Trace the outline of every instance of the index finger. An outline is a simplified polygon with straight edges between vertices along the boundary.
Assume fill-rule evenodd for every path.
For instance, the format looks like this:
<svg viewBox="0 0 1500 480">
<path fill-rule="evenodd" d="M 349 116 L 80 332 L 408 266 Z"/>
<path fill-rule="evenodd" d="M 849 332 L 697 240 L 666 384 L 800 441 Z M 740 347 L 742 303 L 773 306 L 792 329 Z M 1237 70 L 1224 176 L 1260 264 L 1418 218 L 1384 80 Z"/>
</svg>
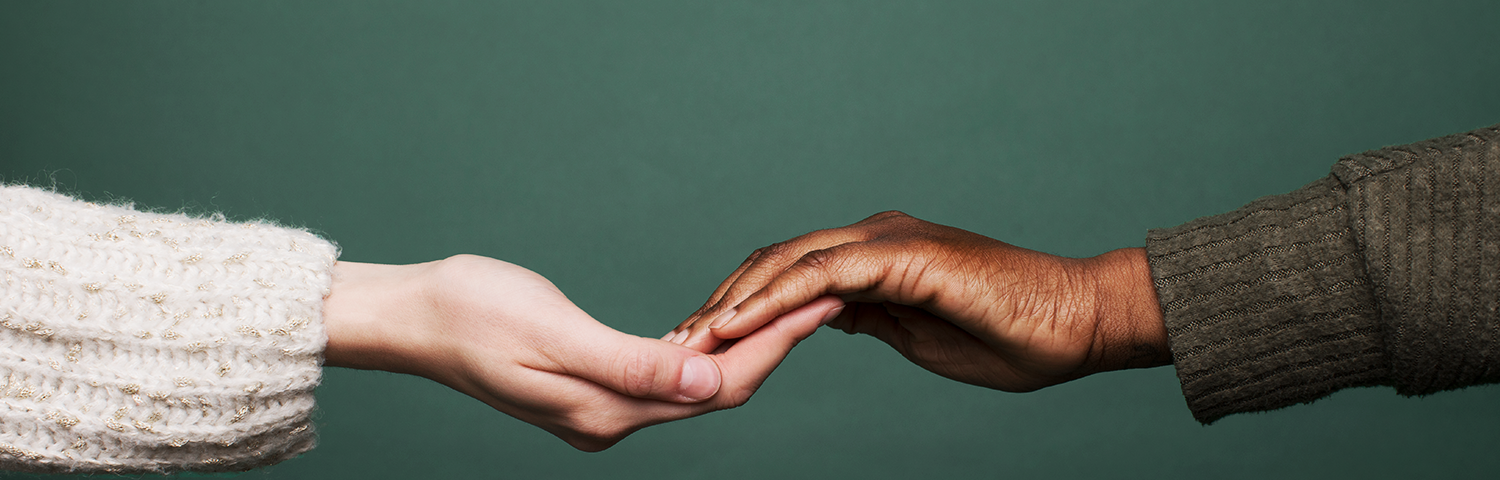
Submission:
<svg viewBox="0 0 1500 480">
<path fill-rule="evenodd" d="M 813 232 L 757 250 L 715 293 L 715 297 L 693 316 L 679 326 L 668 340 L 703 352 L 712 351 L 724 337 L 708 333 L 715 322 L 732 317 L 731 307 L 761 288 L 810 251 L 866 240 L 870 233 L 856 228 L 842 227 Z M 771 320 L 773 316 L 765 318 L 757 327 Z M 790 308 L 777 314 L 789 312 Z"/>
<path fill-rule="evenodd" d="M 910 268 L 912 261 L 898 246 L 857 243 L 841 245 L 808 253 L 726 313 L 729 319 L 710 327 L 715 337 L 725 339 L 736 338 L 750 333 L 775 318 L 825 295 L 846 295 L 867 292 L 875 295 L 861 295 L 860 301 L 890 301 L 909 304 L 922 301 L 922 292 L 912 295 L 901 292 L 898 285 L 892 292 L 870 291 L 881 290 L 893 270 Z"/>
<path fill-rule="evenodd" d="M 718 409 L 733 408 L 744 404 L 796 345 L 813 334 L 828 319 L 838 314 L 845 303 L 835 296 L 825 296 L 814 300 L 801 307 L 778 317 L 767 325 L 740 339 L 724 353 L 712 356 L 720 367 L 722 381 L 720 391 L 708 401 Z"/>
</svg>

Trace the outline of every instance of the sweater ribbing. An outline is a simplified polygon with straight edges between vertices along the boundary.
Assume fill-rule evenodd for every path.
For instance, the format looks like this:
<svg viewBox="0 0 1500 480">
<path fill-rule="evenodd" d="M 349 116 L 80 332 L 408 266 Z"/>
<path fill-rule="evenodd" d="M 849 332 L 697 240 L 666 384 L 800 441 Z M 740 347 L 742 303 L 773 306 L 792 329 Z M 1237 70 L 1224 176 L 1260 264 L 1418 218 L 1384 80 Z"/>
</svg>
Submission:
<svg viewBox="0 0 1500 480">
<path fill-rule="evenodd" d="M 1232 413 L 1273 409 L 1318 399 L 1344 387 L 1393 384 L 1402 394 L 1419 394 L 1500 380 L 1500 322 L 1495 311 L 1500 292 L 1495 273 L 1500 267 L 1500 202 L 1487 188 L 1500 165 L 1500 128 L 1491 127 L 1411 145 L 1370 151 L 1340 159 L 1329 176 L 1290 193 L 1262 198 L 1240 209 L 1148 234 L 1147 249 L 1180 381 L 1193 415 L 1205 424 Z"/>
<path fill-rule="evenodd" d="M 1393 384 L 1402 394 L 1419 395 L 1500 380 L 1500 272 L 1500 197 L 1494 177 L 1500 170 L 1500 125 L 1405 146 L 1386 148 L 1346 157 L 1334 167 L 1334 174 L 1348 187 L 1350 200 L 1357 214 L 1351 221 L 1364 246 L 1369 274 L 1375 284 L 1381 315 L 1387 332 Z"/>
<path fill-rule="evenodd" d="M 0 468 L 38 472 L 87 471 L 119 472 L 244 470 L 290 458 L 311 448 L 315 440 L 309 419 L 314 403 L 311 390 L 320 382 L 321 353 L 326 341 L 321 322 L 321 303 L 331 283 L 330 271 L 337 254 L 335 246 L 308 233 L 261 223 L 234 224 L 222 220 L 140 212 L 128 207 L 89 204 L 35 188 L 0 186 L 0 344 L 0 461 Z"/>
</svg>

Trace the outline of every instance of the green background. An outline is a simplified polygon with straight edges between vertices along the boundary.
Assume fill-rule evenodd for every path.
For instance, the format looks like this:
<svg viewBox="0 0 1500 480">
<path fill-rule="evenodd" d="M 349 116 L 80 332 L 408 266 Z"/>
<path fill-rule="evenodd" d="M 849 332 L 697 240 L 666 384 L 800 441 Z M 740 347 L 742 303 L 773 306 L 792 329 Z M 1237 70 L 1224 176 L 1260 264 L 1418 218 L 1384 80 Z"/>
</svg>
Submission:
<svg viewBox="0 0 1500 480">
<path fill-rule="evenodd" d="M 1500 122 L 1500 11 L 1493 2 L 837 1 L 751 2 L 0 2 L 0 179 L 51 186 L 94 200 L 128 199 L 155 208 L 267 218 L 311 229 L 340 243 L 345 260 L 404 264 L 470 252 L 504 259 L 544 273 L 596 318 L 627 333 L 657 337 L 688 315 L 753 248 L 893 209 L 1051 253 L 1083 256 L 1142 243 L 1146 231 L 1231 209 L 1322 177 L 1338 156 Z M 825 331 L 803 343 L 746 407 L 643 430 L 605 453 L 583 454 L 539 430 L 429 381 L 390 374 L 331 369 L 318 393 L 321 446 L 308 455 L 240 478 L 793 478 L 1032 477 L 1176 478 L 1479 477 L 1500 470 L 1500 389 L 1484 387 L 1408 400 L 1385 388 L 1347 390 L 1315 404 L 1229 418 L 1207 428 L 1191 420 L 1171 368 L 1103 374 L 1031 394 L 1008 394 L 951 382 L 916 368 L 877 340 Z"/>
</svg>

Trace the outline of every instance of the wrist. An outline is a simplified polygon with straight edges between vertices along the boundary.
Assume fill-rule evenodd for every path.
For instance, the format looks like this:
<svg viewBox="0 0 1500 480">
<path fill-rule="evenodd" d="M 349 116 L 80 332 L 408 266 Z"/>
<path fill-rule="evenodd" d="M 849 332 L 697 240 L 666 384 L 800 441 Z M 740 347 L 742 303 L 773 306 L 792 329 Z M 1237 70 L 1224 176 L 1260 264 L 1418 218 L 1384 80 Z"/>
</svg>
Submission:
<svg viewBox="0 0 1500 480">
<path fill-rule="evenodd" d="M 424 374 L 424 354 L 439 348 L 423 326 L 427 324 L 424 305 L 430 305 L 426 279 L 429 264 L 403 265 L 367 264 L 341 261 L 335 264 L 330 292 L 324 302 L 323 313 L 328 342 L 325 352 L 325 366 L 387 371 L 420 375 Z"/>
<path fill-rule="evenodd" d="M 1126 248 L 1105 253 L 1087 260 L 1094 295 L 1093 310 L 1095 329 L 1092 358 L 1096 359 L 1090 373 L 1135 368 L 1146 368 L 1171 364 L 1172 360 L 1162 313 L 1153 282 L 1144 248 Z"/>
</svg>

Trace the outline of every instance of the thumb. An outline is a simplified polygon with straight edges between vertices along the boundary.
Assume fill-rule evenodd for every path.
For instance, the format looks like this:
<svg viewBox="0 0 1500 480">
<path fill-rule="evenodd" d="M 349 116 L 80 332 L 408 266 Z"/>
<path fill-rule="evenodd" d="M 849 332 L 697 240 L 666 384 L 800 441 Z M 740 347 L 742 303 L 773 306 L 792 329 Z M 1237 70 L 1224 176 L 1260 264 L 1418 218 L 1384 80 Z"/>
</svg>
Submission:
<svg viewBox="0 0 1500 480">
<path fill-rule="evenodd" d="M 721 375 L 717 364 L 705 354 L 692 349 L 661 340 L 644 338 L 610 330 L 602 335 L 579 342 L 570 354 L 558 359 L 569 374 L 588 380 L 627 396 L 683 403 L 696 403 L 712 397 L 720 389 Z"/>
<path fill-rule="evenodd" d="M 829 295 L 820 297 L 777 318 L 763 327 L 740 339 L 724 352 L 717 357 L 725 376 L 723 391 L 716 398 L 715 408 L 735 408 L 745 403 L 764 381 L 798 343 L 812 335 L 819 327 L 839 315 L 845 303 L 836 296 Z"/>
</svg>

